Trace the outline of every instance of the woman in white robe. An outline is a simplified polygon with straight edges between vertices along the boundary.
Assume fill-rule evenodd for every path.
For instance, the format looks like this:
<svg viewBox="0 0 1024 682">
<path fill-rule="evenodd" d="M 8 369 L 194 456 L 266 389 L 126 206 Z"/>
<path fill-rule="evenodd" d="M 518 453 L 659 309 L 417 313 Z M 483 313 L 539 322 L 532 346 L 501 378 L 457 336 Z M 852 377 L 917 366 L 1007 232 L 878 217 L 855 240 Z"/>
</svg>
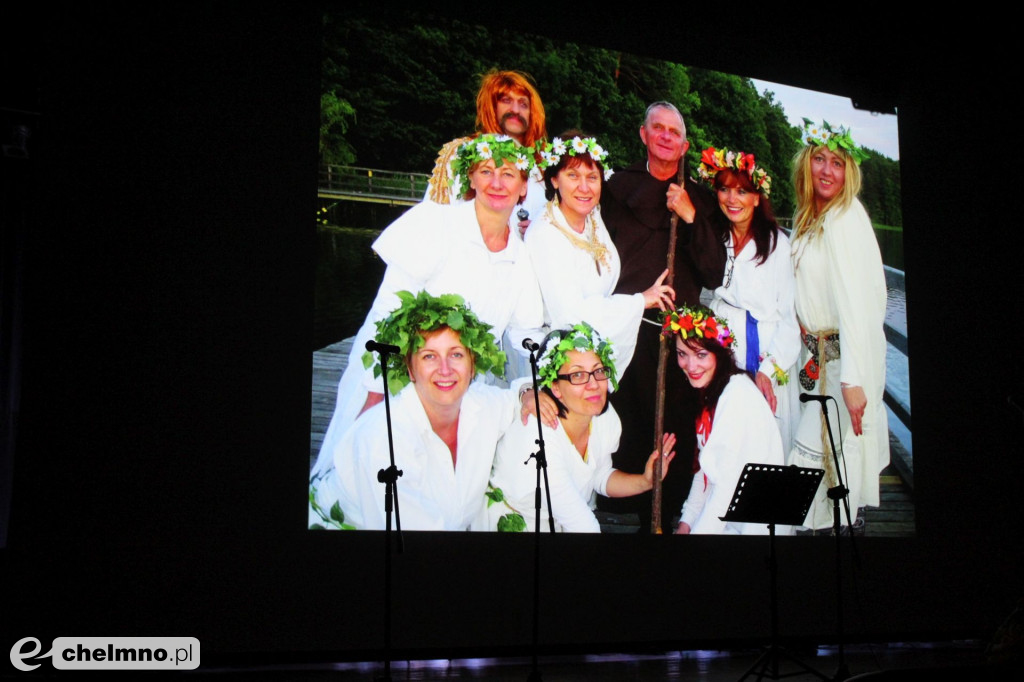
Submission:
<svg viewBox="0 0 1024 682">
<path fill-rule="evenodd" d="M 622 267 L 619 256 L 600 214 L 600 199 L 607 155 L 594 138 L 575 131 L 568 131 L 551 142 L 542 155 L 548 165 L 544 173 L 548 202 L 542 214 L 535 219 L 526 235 L 525 241 L 540 287 L 545 309 L 545 323 L 553 329 L 566 327 L 584 319 L 613 343 L 619 376 L 625 372 L 632 358 L 643 313 L 648 308 L 670 309 L 675 292 L 665 283 L 666 271 L 643 294 L 613 294 Z"/>
<path fill-rule="evenodd" d="M 858 165 L 864 155 L 844 128 L 812 127 L 809 121 L 803 137 L 807 144 L 794 160 L 794 185 L 799 196 L 792 243 L 792 259 L 796 281 L 796 308 L 804 343 L 799 380 L 802 391 L 832 397 L 840 407 L 829 412 L 834 438 L 840 452 L 852 521 L 859 507 L 879 505 L 879 473 L 889 462 L 887 416 L 884 405 L 886 343 L 883 329 L 886 304 L 886 288 L 879 248 L 868 216 L 857 198 L 862 180 Z M 832 526 L 832 502 L 826 498 L 826 490 L 837 483 L 820 404 L 810 401 L 804 405 L 788 463 L 825 469 L 825 477 L 804 524 L 811 529 Z"/>
<path fill-rule="evenodd" d="M 746 373 L 736 365 L 732 350 L 736 340 L 724 321 L 702 306 L 680 308 L 665 319 L 664 332 L 674 336 L 677 362 L 690 384 L 697 390 L 702 411 L 697 421 L 698 469 L 695 473 L 689 494 L 681 510 L 676 534 L 768 534 L 768 525 L 726 522 L 720 519 L 727 511 L 744 466 L 749 463 L 782 465 L 784 461 L 781 438 L 767 401 Z M 776 532 L 788 533 L 788 528 Z"/>
<path fill-rule="evenodd" d="M 658 451 L 652 453 L 643 474 L 628 474 L 612 468 L 611 454 L 617 449 L 622 425 L 608 402 L 609 384 L 615 385 L 617 359 L 613 360 L 612 346 L 585 322 L 569 328 L 554 331 L 545 338 L 541 351 L 538 379 L 544 393 L 557 406 L 559 423 L 557 428 L 542 424 L 552 515 L 557 532 L 600 532 L 600 526 L 593 512 L 596 494 L 619 497 L 639 494 L 651 490 Z M 528 423 L 515 422 L 499 443 L 491 477 L 491 486 L 501 491 L 502 502 L 490 505 L 490 527 L 494 529 L 500 517 L 508 513 L 519 513 L 528 532 L 535 528 L 536 462 L 529 456 L 537 451 L 537 421 L 530 415 Z M 666 433 L 663 446 L 663 477 L 674 456 L 675 435 Z M 549 531 L 546 503 L 542 503 L 540 530 Z"/>
<path fill-rule="evenodd" d="M 347 367 L 339 382 L 335 408 L 310 478 L 323 478 L 333 466 L 333 453 L 341 437 L 362 412 L 383 399 L 382 384 L 363 363 L 365 344 L 374 337 L 375 324 L 398 305 L 397 291 L 426 291 L 432 294 L 455 293 L 461 295 L 499 339 L 508 330 L 514 342 L 508 353 L 523 353 L 520 341 L 543 324 L 543 304 L 530 261 L 522 242 L 511 235 L 507 219 L 523 195 L 532 158 L 520 153 L 514 141 L 504 136 L 482 135 L 461 149 L 455 163 L 466 179 L 462 186 L 463 195 L 473 200 L 452 206 L 423 201 L 386 228 L 372 246 L 388 267 L 366 319 L 355 338 Z M 329 507 L 332 500 L 323 498 L 320 505 Z"/>
<path fill-rule="evenodd" d="M 389 388 L 396 396 L 390 401 L 395 465 L 402 473 L 397 488 L 403 530 L 467 530 L 482 511 L 496 443 L 518 414 L 516 391 L 474 383 L 474 377 L 505 361 L 488 327 L 455 295 L 432 296 L 423 290 L 417 296 L 401 291 L 402 305 L 377 326 L 379 342 L 396 346 L 399 352 L 389 356 L 386 368 L 378 358 L 377 369 L 387 376 Z M 383 486 L 378 480 L 378 472 L 391 466 L 385 405 L 377 404 L 347 430 L 332 453 L 333 467 L 313 481 L 311 500 L 312 526 L 318 528 L 384 529 L 386 521 Z"/>
<path fill-rule="evenodd" d="M 738 366 L 750 374 L 775 414 L 785 453 L 791 446 L 799 411 L 794 369 L 800 352 L 800 339 L 794 304 L 795 283 L 790 258 L 790 243 L 775 221 L 769 199 L 771 179 L 765 170 L 756 165 L 754 155 L 711 147 L 704 151 L 698 173 L 713 186 L 720 209 L 730 222 L 726 245 L 728 261 L 722 285 L 715 289 L 710 307 L 731 329 L 736 339 L 734 354 Z"/>
</svg>

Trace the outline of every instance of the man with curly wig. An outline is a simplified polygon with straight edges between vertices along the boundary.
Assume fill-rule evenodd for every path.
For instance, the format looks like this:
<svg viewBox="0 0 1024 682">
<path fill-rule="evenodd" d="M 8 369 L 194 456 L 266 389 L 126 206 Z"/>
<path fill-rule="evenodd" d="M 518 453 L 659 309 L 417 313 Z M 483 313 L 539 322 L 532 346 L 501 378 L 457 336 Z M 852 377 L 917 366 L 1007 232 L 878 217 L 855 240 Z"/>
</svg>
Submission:
<svg viewBox="0 0 1024 682">
<path fill-rule="evenodd" d="M 525 74 L 517 71 L 501 71 L 493 69 L 483 75 L 477 96 L 476 115 L 476 133 L 471 136 L 457 138 L 445 144 L 438 153 L 426 197 L 435 203 L 449 204 L 458 198 L 450 185 L 452 157 L 461 145 L 480 134 L 506 134 L 523 146 L 532 147 L 539 141 L 546 138 L 545 113 L 542 101 L 536 89 Z M 524 204 L 529 214 L 539 213 L 544 203 L 543 186 L 536 192 L 532 186 Z"/>
</svg>

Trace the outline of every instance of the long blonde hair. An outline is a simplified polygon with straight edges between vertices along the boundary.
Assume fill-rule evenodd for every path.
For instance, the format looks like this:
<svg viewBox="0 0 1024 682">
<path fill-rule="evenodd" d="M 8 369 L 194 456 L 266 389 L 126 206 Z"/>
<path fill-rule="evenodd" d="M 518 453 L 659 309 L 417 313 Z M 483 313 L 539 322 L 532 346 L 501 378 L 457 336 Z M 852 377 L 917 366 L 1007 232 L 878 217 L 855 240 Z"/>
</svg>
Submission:
<svg viewBox="0 0 1024 682">
<path fill-rule="evenodd" d="M 811 164 L 814 155 L 827 147 L 821 146 L 804 146 L 795 156 L 793 162 L 793 183 L 797 198 L 797 208 L 793 221 L 794 227 L 793 238 L 796 239 L 806 233 L 819 230 L 827 213 L 834 209 L 838 212 L 844 211 L 849 207 L 860 192 L 862 181 L 860 169 L 848 152 L 840 147 L 831 151 L 845 161 L 845 178 L 842 190 L 825 205 L 820 213 L 816 212 L 813 181 L 811 175 Z"/>
</svg>

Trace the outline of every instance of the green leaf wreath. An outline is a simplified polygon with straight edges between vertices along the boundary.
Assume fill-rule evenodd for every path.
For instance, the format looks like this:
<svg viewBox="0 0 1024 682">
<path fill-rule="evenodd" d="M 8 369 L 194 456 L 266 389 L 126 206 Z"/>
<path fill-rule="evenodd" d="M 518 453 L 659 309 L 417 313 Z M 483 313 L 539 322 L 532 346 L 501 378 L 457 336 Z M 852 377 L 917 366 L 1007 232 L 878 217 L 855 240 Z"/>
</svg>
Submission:
<svg viewBox="0 0 1024 682">
<path fill-rule="evenodd" d="M 408 291 L 400 291 L 396 293 L 402 304 L 384 319 L 376 322 L 376 340 L 381 343 L 397 346 L 401 353 L 388 356 L 387 383 L 390 392 L 395 395 L 410 382 L 405 360 L 424 346 L 424 339 L 420 332 L 429 332 L 446 326 L 459 334 L 462 345 L 473 353 L 476 373 L 490 372 L 499 378 L 504 376 L 505 353 L 500 350 L 491 331 L 492 327 L 480 320 L 457 294 L 445 294 L 435 297 L 423 290 L 415 295 Z M 380 378 L 382 371 L 380 361 L 368 350 L 362 357 L 364 368 L 373 367 L 374 378 Z"/>
</svg>

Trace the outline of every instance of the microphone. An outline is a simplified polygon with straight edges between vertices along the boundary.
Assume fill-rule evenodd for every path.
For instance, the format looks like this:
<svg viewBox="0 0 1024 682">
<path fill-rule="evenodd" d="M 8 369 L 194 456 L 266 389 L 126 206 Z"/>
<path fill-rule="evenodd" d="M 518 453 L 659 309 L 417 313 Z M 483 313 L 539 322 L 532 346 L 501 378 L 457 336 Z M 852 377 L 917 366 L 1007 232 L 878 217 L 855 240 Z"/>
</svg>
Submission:
<svg viewBox="0 0 1024 682">
<path fill-rule="evenodd" d="M 400 354 L 401 351 L 399 347 L 394 345 L 389 344 L 379 343 L 372 339 L 366 342 L 365 347 L 367 351 L 371 352 L 395 354 Z"/>
<path fill-rule="evenodd" d="M 829 398 L 829 396 L 822 396 L 809 394 L 805 393 L 801 393 L 799 396 L 800 403 L 804 403 L 812 401 L 817 402 L 824 404 Z"/>
<path fill-rule="evenodd" d="M 535 352 L 539 350 L 540 346 L 530 338 L 525 338 L 522 342 L 522 346 L 529 351 Z"/>
</svg>

